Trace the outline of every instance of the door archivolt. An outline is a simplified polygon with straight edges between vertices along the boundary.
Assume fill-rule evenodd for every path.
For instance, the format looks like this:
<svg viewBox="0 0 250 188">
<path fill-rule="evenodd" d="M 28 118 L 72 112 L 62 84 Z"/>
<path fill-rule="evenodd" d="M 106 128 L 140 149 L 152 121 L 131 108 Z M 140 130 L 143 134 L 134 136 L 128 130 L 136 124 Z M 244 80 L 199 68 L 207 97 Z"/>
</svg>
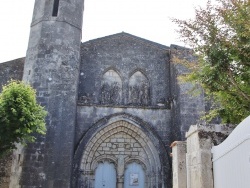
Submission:
<svg viewBox="0 0 250 188">
<path fill-rule="evenodd" d="M 138 126 L 123 120 L 117 121 L 108 125 L 94 134 L 88 143 L 82 157 L 81 164 L 82 178 L 88 181 L 88 184 L 93 185 L 95 180 L 96 182 L 94 175 L 100 161 L 111 160 L 115 164 L 116 170 L 117 183 L 117 187 L 123 187 L 124 182 L 125 170 L 126 167 L 133 162 L 140 165 L 144 169 L 143 171 L 145 174 L 147 181 L 147 187 L 154 184 L 155 185 L 158 181 L 157 172 L 159 172 L 161 168 L 158 152 L 151 140 L 147 136 Z"/>
</svg>

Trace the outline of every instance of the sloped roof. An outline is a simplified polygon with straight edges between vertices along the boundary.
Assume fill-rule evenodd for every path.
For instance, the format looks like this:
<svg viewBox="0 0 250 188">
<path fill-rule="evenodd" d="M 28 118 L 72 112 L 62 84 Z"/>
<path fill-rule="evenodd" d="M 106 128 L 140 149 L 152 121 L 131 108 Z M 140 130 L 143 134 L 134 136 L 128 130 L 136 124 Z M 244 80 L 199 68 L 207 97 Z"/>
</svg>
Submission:
<svg viewBox="0 0 250 188">
<path fill-rule="evenodd" d="M 111 40 L 117 38 L 126 38 L 132 40 L 133 40 L 142 44 L 156 48 L 160 50 L 168 50 L 171 48 L 169 47 L 155 42 L 145 39 L 141 38 L 131 34 L 124 32 L 120 32 L 122 33 L 119 33 L 103 37 L 95 39 L 88 41 L 82 43 L 82 45 L 95 44 L 95 43 L 97 44 L 103 41 L 107 40 Z"/>
</svg>

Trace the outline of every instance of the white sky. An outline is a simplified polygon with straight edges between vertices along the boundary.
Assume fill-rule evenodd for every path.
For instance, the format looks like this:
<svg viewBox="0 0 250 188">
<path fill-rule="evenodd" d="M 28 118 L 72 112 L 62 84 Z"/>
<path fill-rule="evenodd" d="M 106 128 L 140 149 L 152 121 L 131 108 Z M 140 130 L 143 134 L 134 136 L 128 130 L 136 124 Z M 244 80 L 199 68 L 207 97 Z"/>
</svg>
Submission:
<svg viewBox="0 0 250 188">
<path fill-rule="evenodd" d="M 171 22 L 169 18 L 173 17 L 181 19 L 186 19 L 194 17 L 194 7 L 205 5 L 206 0 L 85 0 L 85 6 L 83 24 L 83 36 L 82 41 L 86 41 L 122 32 L 122 31 L 162 44 L 169 46 L 171 44 L 185 45 L 178 40 L 178 35 L 175 31 L 176 26 Z M 29 29 L 31 21 L 34 3 L 35 0 L 1 0 L 0 7 L 0 22 L 1 26 L 0 31 L 0 62 L 3 62 L 25 56 L 28 42 L 29 33 Z"/>
</svg>

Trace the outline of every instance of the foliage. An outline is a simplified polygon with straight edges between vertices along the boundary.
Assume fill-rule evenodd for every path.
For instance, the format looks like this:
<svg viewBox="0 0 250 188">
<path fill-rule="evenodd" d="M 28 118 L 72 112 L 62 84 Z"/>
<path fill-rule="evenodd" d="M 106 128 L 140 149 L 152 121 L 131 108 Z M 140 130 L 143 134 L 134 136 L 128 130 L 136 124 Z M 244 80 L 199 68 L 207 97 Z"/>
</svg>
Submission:
<svg viewBox="0 0 250 188">
<path fill-rule="evenodd" d="M 207 117 L 212 118 L 219 115 L 222 119 L 224 123 L 240 123 L 246 116 L 250 115 L 250 0 L 215 0 L 214 2 L 208 1 L 207 4 L 206 9 L 196 8 L 196 19 L 184 20 L 173 19 L 174 22 L 178 24 L 179 28 L 178 31 L 184 42 L 194 49 L 194 51 L 198 57 L 198 63 L 196 64 L 191 63 L 189 67 L 191 71 L 191 73 L 185 76 L 185 80 L 199 83 L 211 99 L 212 97 L 214 102 L 213 108 L 210 112 Z"/>
<path fill-rule="evenodd" d="M 3 86 L 3 90 L 0 96 L 0 157 L 7 152 L 15 148 L 15 143 L 20 143 L 24 144 L 28 142 L 32 142 L 36 139 L 34 138 L 33 133 L 45 134 L 46 129 L 45 126 L 45 120 L 46 112 L 36 101 L 36 92 L 31 86 L 27 85 L 22 82 L 18 81 L 11 81 L 7 85 Z"/>
</svg>

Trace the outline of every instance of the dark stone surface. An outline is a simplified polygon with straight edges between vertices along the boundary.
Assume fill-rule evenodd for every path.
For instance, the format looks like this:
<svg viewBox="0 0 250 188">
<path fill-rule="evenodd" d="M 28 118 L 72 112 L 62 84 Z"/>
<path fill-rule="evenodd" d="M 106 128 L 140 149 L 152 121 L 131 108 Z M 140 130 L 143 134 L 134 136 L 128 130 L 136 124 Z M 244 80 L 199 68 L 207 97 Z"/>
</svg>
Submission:
<svg viewBox="0 0 250 188">
<path fill-rule="evenodd" d="M 36 143 L 30 144 L 26 149 L 23 165 L 23 169 L 20 186 L 24 188 L 28 187 L 63 188 L 69 188 L 71 180 L 71 172 L 74 148 L 74 143 L 76 112 L 77 93 L 80 57 L 81 31 L 83 12 L 83 0 L 68 1 L 60 0 L 57 16 L 52 16 L 53 5 L 53 1 L 44 1 L 36 0 L 31 27 L 30 35 L 25 64 L 23 79 L 34 87 L 37 91 L 38 100 L 45 108 L 49 112 L 46 119 L 47 131 L 45 137 L 39 136 Z M 34 156 L 37 156 L 36 160 L 32 160 Z"/>
<path fill-rule="evenodd" d="M 69 40 L 71 36 L 64 32 L 68 31 L 79 32 L 60 22 L 52 31 L 46 32 L 51 26 L 44 24 L 34 26 L 34 33 L 30 36 L 34 39 L 31 43 L 25 67 L 25 80 L 30 82 L 37 90 L 37 99 L 49 112 L 46 122 L 48 130 L 46 136 L 37 136 L 36 142 L 28 145 L 25 150 L 22 177 L 20 182 L 23 188 L 35 187 L 58 188 L 71 187 L 70 182 L 77 183 L 78 172 L 77 170 L 86 141 L 90 139 L 97 129 L 103 126 L 109 119 L 119 117 L 137 122 L 150 139 L 158 138 L 154 146 L 158 148 L 161 161 L 165 185 L 171 188 L 171 159 L 169 161 L 170 145 L 174 140 L 185 140 L 185 133 L 191 125 L 198 122 L 201 112 L 205 110 L 204 96 L 203 92 L 197 96 L 192 96 L 187 93 L 193 86 L 187 83 L 181 83 L 176 79 L 179 75 L 187 73 L 188 69 L 175 62 L 176 58 L 193 61 L 192 50 L 173 45 L 169 48 L 125 33 L 121 33 L 87 42 L 81 45 L 81 51 L 77 52 L 77 42 L 80 43 L 80 37 Z M 114 100 L 108 100 L 102 104 L 102 86 L 105 73 L 110 70 L 116 71 L 119 78 L 118 81 L 121 86 L 119 103 Z M 131 103 L 131 86 L 133 74 L 139 71 L 149 87 L 148 102 L 141 102 Z M 11 78 L 18 79 L 22 78 L 24 58 L 0 64 L 0 85 L 4 84 Z M 58 36 L 66 34 L 67 43 L 73 46 L 65 45 L 65 40 Z M 138 96 L 143 96 L 144 91 L 139 89 Z M 56 27 L 66 29 L 55 32 Z M 44 33 L 35 33 L 37 29 L 41 29 Z M 35 39 L 43 38 L 43 42 Z M 77 59 L 81 53 L 81 60 Z M 46 37 L 51 36 L 53 40 Z M 74 169 L 74 174 L 70 173 Z"/>
<path fill-rule="evenodd" d="M 129 80 L 135 72 L 139 71 L 148 79 L 150 87 L 150 101 L 149 106 L 155 106 L 161 102 L 167 102 L 168 98 L 170 98 L 170 83 L 169 76 L 170 78 L 169 61 L 169 48 L 165 46 L 153 43 L 153 42 L 130 35 L 126 33 L 121 33 L 114 35 L 90 41 L 82 44 L 81 57 L 82 57 L 81 62 L 79 86 L 79 99 L 84 96 L 89 98 L 89 104 L 101 104 L 101 86 L 104 74 L 109 70 L 113 70 L 117 72 L 121 79 L 122 83 L 122 100 L 121 104 L 126 105 L 131 105 L 129 99 Z"/>
<path fill-rule="evenodd" d="M 5 155 L 1 157 L 3 158 L 0 158 L 0 187 L 3 188 L 9 188 L 10 179 L 11 173 L 12 157 L 12 153 L 8 154 Z"/>
<path fill-rule="evenodd" d="M 200 119 L 201 115 L 205 113 L 205 103 L 204 92 L 200 87 L 196 85 L 197 89 L 195 95 L 190 92 L 194 86 L 190 83 L 184 83 L 178 80 L 178 76 L 188 73 L 187 67 L 183 66 L 179 62 L 184 60 L 187 62 L 192 62 L 197 61 L 193 55 L 193 51 L 190 49 L 182 47 L 175 45 L 170 45 L 171 67 L 171 89 L 173 100 L 173 124 L 172 133 L 173 139 L 181 140 L 185 140 L 185 134 L 188 130 L 190 126 L 195 124 L 200 123 Z"/>
<path fill-rule="evenodd" d="M 95 114 L 92 114 L 88 117 L 92 118 L 96 116 L 97 121 L 92 125 L 85 130 L 83 135 L 81 139 L 77 145 L 74 160 L 74 170 L 73 185 L 76 185 L 79 173 L 78 174 L 81 159 L 84 150 L 89 140 L 91 140 L 92 135 L 96 133 L 98 129 L 100 129 L 116 119 L 117 120 L 122 119 L 133 122 L 140 127 L 140 128 L 154 144 L 158 151 L 159 152 L 155 155 L 159 155 L 162 167 L 163 179 L 164 183 L 160 182 L 161 184 L 156 187 L 161 188 L 163 183 L 167 187 L 171 187 L 171 171 L 169 154 L 168 147 L 169 140 L 167 139 L 170 137 L 168 127 L 168 125 L 164 126 L 164 130 L 161 129 L 161 126 L 156 125 L 153 120 L 148 124 L 148 119 L 158 113 L 158 118 L 165 118 L 166 123 L 170 118 L 168 115 L 169 111 L 163 110 L 159 113 L 160 112 L 153 112 L 152 110 L 148 110 L 148 112 L 138 109 L 134 109 L 133 112 L 137 111 L 137 115 L 134 112 L 132 116 L 131 109 L 124 109 L 124 112 L 116 113 L 115 111 L 120 109 L 115 108 L 110 110 L 110 115 L 104 116 L 103 115 L 105 111 L 102 107 L 98 107 L 101 109 L 96 109 L 96 107 L 84 107 L 78 106 L 78 117 L 84 118 L 84 115 L 81 115 L 81 113 L 85 113 L 87 111 L 91 113 L 91 109 L 95 108 L 96 110 Z M 160 136 L 160 132 L 166 133 L 166 136 Z M 154 114 L 147 119 L 147 114 Z M 80 126 L 84 126 L 84 122 L 81 122 Z M 100 111 L 101 113 L 97 112 Z M 161 179 L 161 177 L 158 178 Z"/>
<path fill-rule="evenodd" d="M 75 140 L 76 148 L 83 151 L 84 147 L 82 143 L 94 133 L 93 129 L 99 121 L 107 120 L 111 116 L 121 113 L 127 114 L 127 116 L 141 119 L 150 127 L 161 141 L 164 148 L 158 153 L 168 159 L 169 157 L 169 147 L 172 141 L 185 139 L 185 133 L 191 124 L 196 124 L 200 116 L 200 112 L 204 109 L 203 96 L 203 92 L 198 96 L 191 96 L 187 93 L 193 86 L 187 83 L 185 84 L 181 83 L 176 79 L 179 75 L 187 73 L 188 69 L 175 62 L 177 58 L 191 61 L 195 60 L 192 54 L 192 50 L 185 48 L 173 45 L 169 48 L 125 33 L 120 33 L 114 35 L 90 41 L 82 44 L 79 84 L 76 135 Z M 117 104 L 109 103 L 103 105 L 101 102 L 102 83 L 105 73 L 110 70 L 114 70 L 121 79 L 122 91 L 122 102 Z M 146 104 L 131 104 L 129 100 L 129 84 L 131 76 L 139 70 L 149 80 L 150 90 L 150 103 Z M 168 160 L 163 165 L 164 170 L 165 184 L 171 187 L 171 166 Z M 77 156 L 78 160 L 80 160 L 81 156 Z"/>
<path fill-rule="evenodd" d="M 0 63 L 0 86 L 6 85 L 8 81 L 13 80 L 22 80 L 23 75 L 23 71 L 25 58 L 19 58 L 14 60 L 2 63 Z M 0 87 L 0 92 L 2 91 L 2 87 Z"/>
</svg>

